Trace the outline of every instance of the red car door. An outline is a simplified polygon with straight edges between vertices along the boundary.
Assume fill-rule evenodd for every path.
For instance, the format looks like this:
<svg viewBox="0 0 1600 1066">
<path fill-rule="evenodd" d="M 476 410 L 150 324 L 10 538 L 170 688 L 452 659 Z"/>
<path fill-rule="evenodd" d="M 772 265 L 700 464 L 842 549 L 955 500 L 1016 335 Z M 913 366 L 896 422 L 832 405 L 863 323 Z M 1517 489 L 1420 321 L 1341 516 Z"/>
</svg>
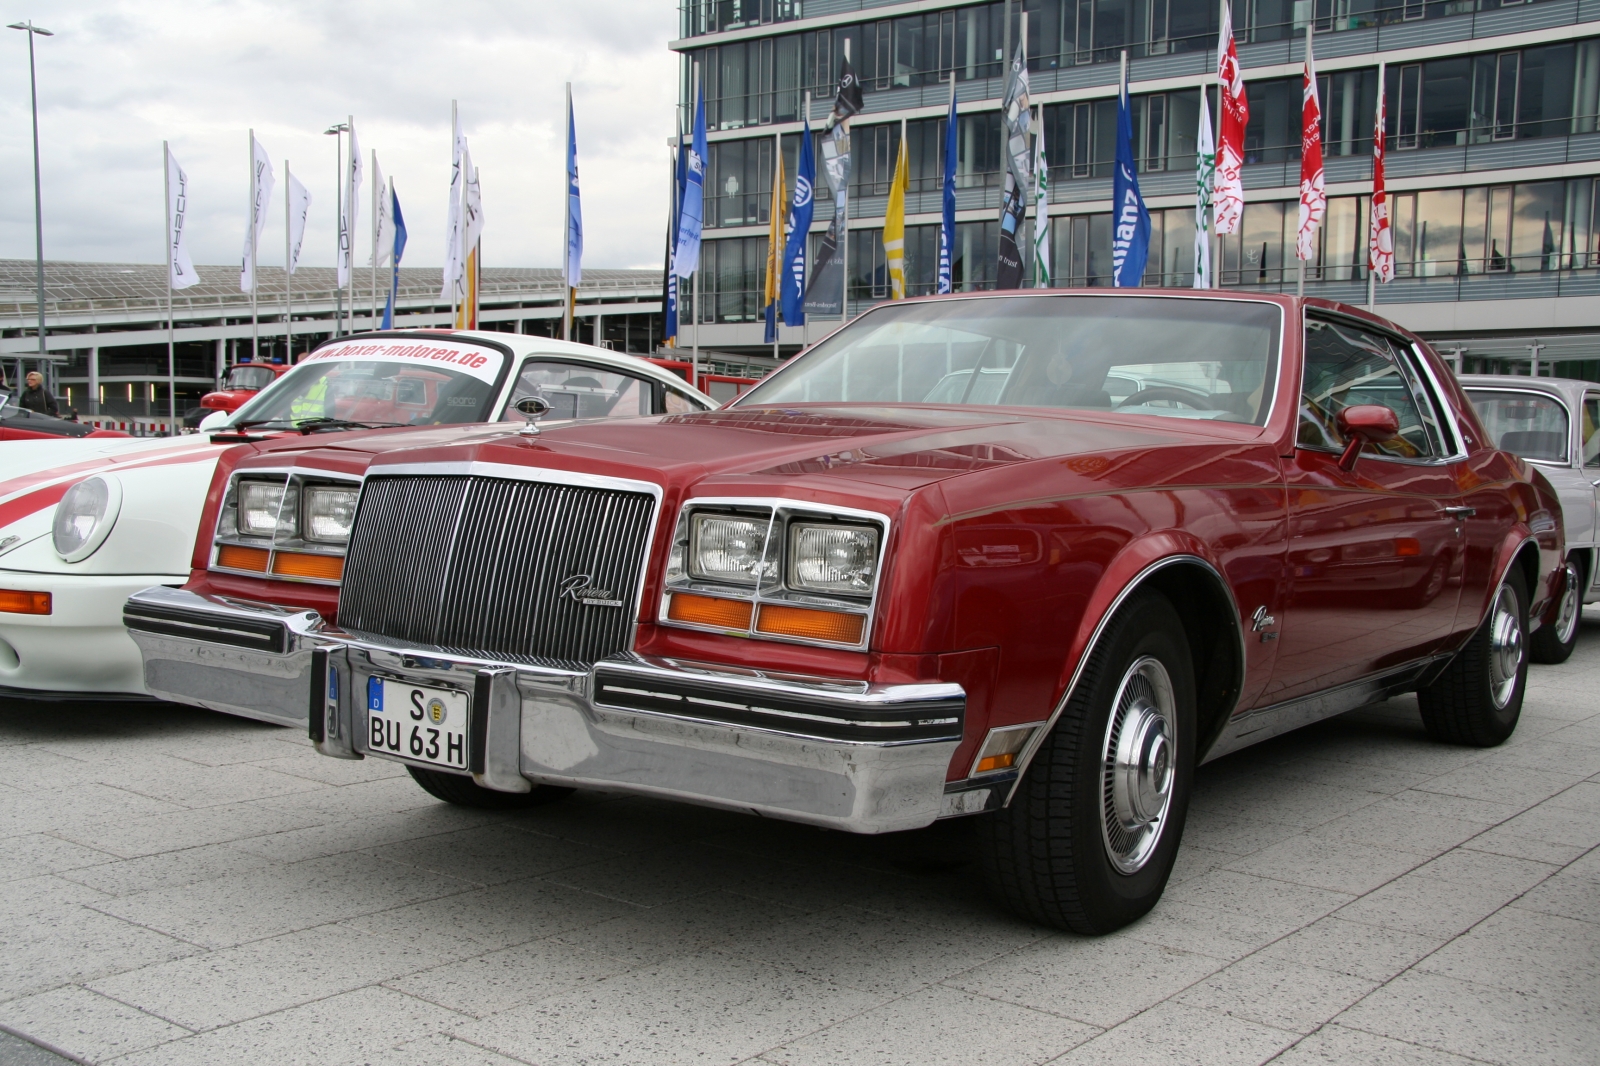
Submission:
<svg viewBox="0 0 1600 1066">
<path fill-rule="evenodd" d="M 1461 589 L 1464 517 L 1453 462 L 1455 446 L 1442 426 L 1409 346 L 1398 338 L 1332 316 L 1307 319 L 1297 445 L 1285 466 L 1289 516 L 1288 593 L 1274 675 L 1262 702 L 1275 703 L 1387 671 L 1433 654 L 1451 633 Z M 1351 471 L 1339 465 L 1346 441 L 1337 418 L 1342 408 L 1370 404 L 1386 406 L 1397 414 L 1401 433 L 1391 441 L 1365 447 Z"/>
</svg>

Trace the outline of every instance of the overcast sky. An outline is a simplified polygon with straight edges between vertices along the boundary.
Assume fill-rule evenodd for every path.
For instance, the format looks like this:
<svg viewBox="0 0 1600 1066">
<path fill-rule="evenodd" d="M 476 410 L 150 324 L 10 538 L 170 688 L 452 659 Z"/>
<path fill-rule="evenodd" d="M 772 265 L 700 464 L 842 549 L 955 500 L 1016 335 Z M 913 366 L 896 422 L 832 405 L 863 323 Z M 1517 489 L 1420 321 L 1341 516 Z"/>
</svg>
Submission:
<svg viewBox="0 0 1600 1066">
<path fill-rule="evenodd" d="M 56 35 L 37 39 L 45 254 L 48 260 L 161 263 L 163 139 L 190 177 L 189 243 L 196 264 L 236 264 L 242 251 L 248 196 L 248 131 L 251 127 L 273 157 L 278 185 L 259 260 L 266 266 L 283 263 L 283 160 L 314 196 L 302 263 L 327 266 L 334 261 L 335 140 L 321 131 L 353 113 L 364 155 L 375 149 L 384 173 L 394 178 L 410 234 L 405 265 L 441 265 L 450 164 L 449 117 L 454 97 L 483 183 L 485 266 L 559 266 L 561 246 L 564 82 L 573 83 L 588 267 L 660 267 L 677 62 L 665 45 L 677 30 L 676 0 L 336 0 L 87 0 L 69 3 L 0 0 L 0 25 L 30 18 Z M 0 258 L 34 258 L 34 234 L 26 34 L 0 29 Z M 358 263 L 369 262 L 368 190 L 362 190 Z"/>
</svg>

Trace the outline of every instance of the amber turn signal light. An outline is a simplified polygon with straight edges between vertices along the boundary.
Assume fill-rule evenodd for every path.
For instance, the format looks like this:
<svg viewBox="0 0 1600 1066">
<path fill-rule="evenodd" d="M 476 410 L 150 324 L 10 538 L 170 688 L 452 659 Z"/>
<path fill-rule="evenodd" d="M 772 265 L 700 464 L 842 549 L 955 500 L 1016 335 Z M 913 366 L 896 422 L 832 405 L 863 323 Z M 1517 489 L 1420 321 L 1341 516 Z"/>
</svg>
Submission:
<svg viewBox="0 0 1600 1066">
<path fill-rule="evenodd" d="M 753 606 L 749 602 L 722 598 L 681 593 L 671 595 L 667 617 L 673 621 L 732 630 L 749 631 Z"/>
<path fill-rule="evenodd" d="M 984 773 L 1009 768 L 1014 765 L 1017 757 L 1016 753 L 1009 752 L 1001 754 L 989 756 L 979 759 L 974 769 L 975 773 Z"/>
<path fill-rule="evenodd" d="M 11 590 L 0 590 L 0 612 L 36 615 L 50 615 L 52 611 L 52 594 L 48 592 Z"/>
<path fill-rule="evenodd" d="M 769 604 L 763 604 L 757 622 L 757 631 L 765 635 L 781 636 L 846 644 L 860 644 L 866 620 L 863 615 Z"/>
<path fill-rule="evenodd" d="M 282 576 L 337 581 L 341 579 L 344 561 L 342 557 L 316 554 L 285 552 L 280 551 L 274 557 L 272 563 L 273 574 Z"/>
<path fill-rule="evenodd" d="M 265 573 L 268 567 L 269 553 L 266 549 L 247 547 L 235 545 L 223 545 L 219 547 L 216 561 L 218 566 L 230 569 L 251 571 Z"/>
</svg>

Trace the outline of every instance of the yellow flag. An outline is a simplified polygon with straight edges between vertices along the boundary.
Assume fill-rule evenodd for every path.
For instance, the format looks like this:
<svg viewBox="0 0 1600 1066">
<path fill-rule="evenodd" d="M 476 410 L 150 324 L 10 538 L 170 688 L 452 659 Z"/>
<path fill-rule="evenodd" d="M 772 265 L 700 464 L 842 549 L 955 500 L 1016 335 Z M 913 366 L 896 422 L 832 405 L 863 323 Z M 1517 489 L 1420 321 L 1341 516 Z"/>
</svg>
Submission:
<svg viewBox="0 0 1600 1066">
<path fill-rule="evenodd" d="M 906 294 L 904 254 L 905 202 L 909 181 L 909 165 L 906 139 L 903 134 L 900 140 L 897 162 L 889 194 L 883 233 L 883 242 L 888 274 L 891 299 L 903 299 Z"/>
<path fill-rule="evenodd" d="M 785 177 L 783 157 L 775 142 L 774 179 L 771 197 L 769 229 L 769 244 L 766 268 L 763 308 L 773 305 L 780 299 L 780 272 L 785 239 L 784 213 L 785 201 Z"/>
</svg>

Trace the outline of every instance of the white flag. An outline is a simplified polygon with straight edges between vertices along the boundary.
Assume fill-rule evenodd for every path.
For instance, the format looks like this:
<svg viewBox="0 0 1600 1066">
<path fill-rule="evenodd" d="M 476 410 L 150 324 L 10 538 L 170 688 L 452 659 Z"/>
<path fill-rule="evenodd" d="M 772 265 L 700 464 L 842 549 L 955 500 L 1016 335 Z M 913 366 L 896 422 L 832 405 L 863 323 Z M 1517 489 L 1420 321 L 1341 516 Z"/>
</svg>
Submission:
<svg viewBox="0 0 1600 1066">
<path fill-rule="evenodd" d="M 1050 259 L 1050 248 L 1048 168 L 1045 146 L 1045 124 L 1041 120 L 1035 135 L 1033 167 L 1035 209 L 1033 275 L 1034 288 L 1048 288 L 1051 282 Z"/>
<path fill-rule="evenodd" d="M 168 150 L 166 158 L 168 193 L 167 191 L 169 285 L 173 290 L 180 290 L 193 286 L 199 281 L 186 246 L 184 231 L 187 207 L 187 176 Z"/>
<path fill-rule="evenodd" d="M 384 266 L 392 255 L 393 233 L 393 224 L 391 216 L 391 207 L 384 176 L 373 152 L 376 223 L 374 241 L 373 266 Z"/>
<path fill-rule="evenodd" d="M 462 206 L 462 231 L 461 258 L 464 265 L 467 256 L 475 249 L 483 231 L 484 225 L 480 185 L 477 172 L 472 163 L 469 149 L 463 138 L 462 163 L 464 186 Z"/>
<path fill-rule="evenodd" d="M 464 180 L 462 165 L 462 156 L 465 149 L 465 143 L 458 118 L 453 121 L 452 166 L 446 229 L 445 256 L 442 278 L 441 300 L 455 300 L 457 287 L 464 269 L 461 240 L 461 202 Z"/>
<path fill-rule="evenodd" d="M 1193 287 L 1197 289 L 1215 288 L 1212 267 L 1212 237 L 1211 228 L 1213 207 L 1212 198 L 1216 167 L 1216 158 L 1209 108 L 1202 92 L 1197 138 L 1196 206 Z"/>
<path fill-rule="evenodd" d="M 340 221 L 340 244 L 337 268 L 337 284 L 341 289 L 349 285 L 353 253 L 354 229 L 355 221 L 359 216 L 358 207 L 359 195 L 364 171 L 358 139 L 352 118 L 350 125 L 349 159 L 346 169 L 346 189 Z"/>
<path fill-rule="evenodd" d="M 287 194 L 289 201 L 289 234 L 290 256 L 286 271 L 291 275 L 296 271 L 302 247 L 309 207 L 312 199 L 308 190 L 291 172 L 288 176 Z"/>
<path fill-rule="evenodd" d="M 255 290 L 255 253 L 267 221 L 268 209 L 275 186 L 275 177 L 269 154 L 251 132 L 252 156 L 251 190 L 252 196 L 251 216 L 247 223 L 247 232 L 244 244 L 240 281 L 240 291 L 251 292 Z"/>
</svg>

